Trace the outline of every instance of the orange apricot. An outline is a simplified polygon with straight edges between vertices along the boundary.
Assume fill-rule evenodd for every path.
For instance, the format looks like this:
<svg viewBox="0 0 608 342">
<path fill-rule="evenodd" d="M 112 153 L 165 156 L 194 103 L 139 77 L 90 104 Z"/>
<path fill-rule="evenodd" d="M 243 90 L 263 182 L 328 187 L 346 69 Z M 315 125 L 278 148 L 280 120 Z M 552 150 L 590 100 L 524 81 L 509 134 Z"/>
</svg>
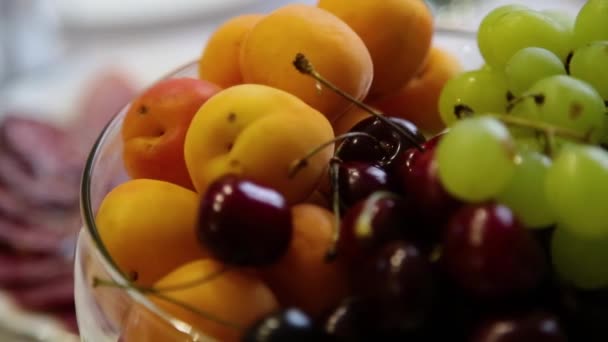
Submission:
<svg viewBox="0 0 608 342">
<path fill-rule="evenodd" d="M 265 269 L 261 270 L 262 277 L 273 291 L 282 306 L 296 306 L 311 315 L 317 317 L 327 310 L 337 305 L 348 294 L 347 277 L 342 264 L 337 261 L 325 262 L 325 255 L 332 241 L 334 222 L 334 215 L 328 210 L 312 204 L 300 204 L 292 207 L 293 223 L 294 228 L 292 241 L 286 254 L 278 263 Z"/>
<path fill-rule="evenodd" d="M 303 203 L 306 203 L 315 205 L 319 206 L 323 208 L 330 209 L 331 205 L 329 201 L 329 197 L 322 193 L 319 187 L 318 189 L 313 192 Z"/>
<path fill-rule="evenodd" d="M 240 63 L 239 59 L 241 46 L 244 39 L 250 30 L 263 16 L 259 14 L 247 14 L 234 17 L 222 24 L 210 37 L 198 62 L 198 72 L 200 78 L 214 83 L 224 88 L 243 83 L 240 67 Z"/>
<path fill-rule="evenodd" d="M 377 97 L 397 89 L 402 86 L 415 75 L 422 65 L 430 48 L 433 32 L 433 18 L 430 10 L 423 0 L 392 0 L 370 1 L 335 0 L 319 0 L 318 6 L 336 15 L 349 25 L 363 40 L 372 57 L 374 68 L 374 78 L 370 91 L 371 96 Z"/>
<path fill-rule="evenodd" d="M 196 234 L 196 222 L 200 197 L 195 192 L 168 182 L 149 179 L 135 179 L 119 185 L 105 196 L 96 215 L 96 224 L 100 237 L 112 259 L 123 273 L 131 278 L 139 285 L 151 285 L 164 275 L 183 263 L 210 255 L 198 242 Z"/>
<path fill-rule="evenodd" d="M 207 336 L 219 341 L 240 341 L 244 329 L 265 315 L 278 309 L 278 304 L 271 290 L 257 277 L 246 271 L 234 268 L 218 273 L 227 267 L 212 259 L 205 259 L 191 262 L 181 266 L 158 281 L 153 287 L 164 296 L 170 298 L 173 303 L 150 293 L 149 297 L 158 307 L 174 317 L 191 325 Z M 146 336 L 146 332 L 156 324 L 156 329 L 163 328 L 155 318 L 149 314 L 141 316 L 136 315 L 128 322 L 131 326 L 126 329 L 127 337 L 133 336 L 135 341 L 139 341 L 137 336 Z M 183 304 L 221 320 L 229 325 L 212 320 L 180 304 Z"/>
<path fill-rule="evenodd" d="M 346 112 L 335 121 L 332 124 L 336 136 L 349 132 L 358 122 L 371 116 L 371 114 L 357 106 L 353 106 Z"/>
<path fill-rule="evenodd" d="M 293 65 L 294 58 L 299 53 L 304 54 L 324 77 L 358 99 L 363 99 L 366 95 L 373 79 L 373 67 L 371 58 L 361 38 L 344 22 L 332 14 L 322 9 L 312 6 L 300 4 L 292 4 L 281 7 L 260 20 L 250 31 L 242 46 L 241 55 L 241 68 L 245 82 L 263 84 L 284 90 L 296 96 L 325 115 L 331 121 L 344 112 L 351 104 L 346 100 L 327 89 L 318 88 L 315 80 L 298 72 Z"/>
<path fill-rule="evenodd" d="M 462 71 L 462 66 L 458 59 L 448 51 L 437 47 L 433 47 L 430 53 L 426 64 L 419 74 L 406 85 L 397 91 L 390 94 L 374 103 L 374 105 L 387 114 L 393 116 L 397 116 L 411 121 L 426 133 L 431 134 L 437 133 L 443 129 L 445 125 L 439 113 L 438 101 L 443 87 L 447 81 Z"/>
<path fill-rule="evenodd" d="M 183 153 L 184 139 L 192 118 L 202 104 L 221 89 L 214 84 L 206 81 L 189 78 L 178 78 L 161 81 L 144 92 L 131 104 L 123 122 L 121 130 L 123 144 L 123 160 L 128 174 L 133 178 L 148 178 L 168 181 L 187 188 L 194 188 L 186 167 Z"/>
</svg>

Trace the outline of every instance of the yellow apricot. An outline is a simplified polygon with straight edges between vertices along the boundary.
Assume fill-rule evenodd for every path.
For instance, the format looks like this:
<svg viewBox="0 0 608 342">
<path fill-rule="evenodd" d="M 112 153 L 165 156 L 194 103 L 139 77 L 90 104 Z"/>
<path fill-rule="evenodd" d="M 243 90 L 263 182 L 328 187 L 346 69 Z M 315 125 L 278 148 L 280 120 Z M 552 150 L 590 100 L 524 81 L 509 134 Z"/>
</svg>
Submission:
<svg viewBox="0 0 608 342">
<path fill-rule="evenodd" d="M 336 15 L 349 25 L 361 38 L 370 52 L 374 67 L 374 78 L 369 95 L 375 97 L 397 89 L 404 85 L 421 67 L 431 46 L 433 31 L 433 18 L 430 10 L 423 0 L 392 0 L 370 1 L 336 0 L 319 0 L 318 6 Z"/>
<path fill-rule="evenodd" d="M 303 157 L 312 149 L 333 138 L 333 131 L 329 122 L 323 115 L 289 93 L 265 85 L 244 84 L 225 89 L 206 102 L 195 115 L 187 132 L 184 149 L 186 164 L 196 189 L 202 194 L 211 182 L 223 175 L 230 173 L 246 177 L 256 182 L 273 188 L 283 194 L 290 204 L 305 200 L 314 190 L 331 157 L 333 150 L 330 146 L 312 157 L 303 169 L 293 177 L 289 177 L 289 169 L 297 159 Z"/>
<path fill-rule="evenodd" d="M 259 14 L 247 14 L 234 17 L 222 24 L 210 37 L 198 62 L 198 72 L 200 78 L 214 83 L 224 88 L 243 83 L 240 67 L 240 51 L 242 43 L 247 34 L 250 30 L 263 16 Z"/>
<path fill-rule="evenodd" d="M 170 302 L 152 294 L 148 296 L 158 307 L 174 317 L 186 322 L 206 335 L 219 341 L 240 341 L 243 329 L 251 325 L 257 320 L 278 308 L 277 302 L 272 292 L 260 279 L 246 271 L 233 268 L 218 275 L 202 283 L 200 281 L 213 274 L 217 274 L 224 266 L 220 263 L 211 259 L 204 259 L 191 262 L 178 268 L 157 282 L 154 287 L 163 295 L 178 303 Z M 153 325 L 158 330 L 162 331 L 163 326 L 151 314 L 138 316 L 135 312 L 127 323 L 126 333 L 136 341 L 142 341 L 137 336 L 150 336 L 146 333 Z M 179 304 L 184 303 L 191 307 L 213 316 L 240 328 L 238 329 L 219 323 Z"/>
<path fill-rule="evenodd" d="M 96 216 L 96 224 L 100 237 L 112 259 L 124 274 L 134 279 L 139 285 L 150 285 L 178 266 L 186 262 L 208 256 L 207 251 L 197 242 L 196 225 L 199 197 L 195 192 L 165 181 L 146 179 L 135 179 L 122 184 L 113 189 L 103 200 Z"/>
<path fill-rule="evenodd" d="M 373 115 L 357 106 L 353 106 L 346 112 L 341 116 L 332 124 L 335 132 L 336 136 L 349 132 L 356 124 L 365 119 Z"/>
<path fill-rule="evenodd" d="M 445 128 L 445 124 L 440 116 L 438 103 L 441 92 L 446 82 L 461 72 L 463 67 L 457 57 L 453 55 L 448 51 L 437 47 L 433 47 L 430 52 L 424 67 L 415 78 L 411 80 L 403 87 L 395 91 L 390 93 L 373 103 L 388 115 L 404 118 L 412 122 L 422 130 L 428 134 L 432 135 L 436 134 Z"/>
<path fill-rule="evenodd" d="M 262 270 L 262 276 L 277 297 L 282 306 L 295 306 L 316 317 L 337 305 L 348 293 L 347 277 L 344 266 L 340 262 L 336 261 L 329 263 L 325 262 L 325 255 L 332 241 L 334 221 L 334 215 L 328 210 L 313 204 L 300 204 L 292 207 L 293 225 L 293 237 L 287 253 L 280 259 L 278 263 Z"/>
<path fill-rule="evenodd" d="M 297 53 L 303 53 L 323 76 L 334 83 L 348 93 L 359 99 L 364 99 L 373 79 L 373 67 L 371 58 L 363 42 L 352 29 L 337 17 L 326 11 L 309 5 L 292 4 L 281 7 L 260 20 L 251 30 L 243 43 L 241 53 L 241 68 L 245 82 L 263 84 L 282 89 L 295 95 L 311 106 L 323 113 L 332 121 L 350 106 L 349 102 L 327 89 L 318 89 L 314 80 L 297 72 L 292 63 Z"/>
</svg>

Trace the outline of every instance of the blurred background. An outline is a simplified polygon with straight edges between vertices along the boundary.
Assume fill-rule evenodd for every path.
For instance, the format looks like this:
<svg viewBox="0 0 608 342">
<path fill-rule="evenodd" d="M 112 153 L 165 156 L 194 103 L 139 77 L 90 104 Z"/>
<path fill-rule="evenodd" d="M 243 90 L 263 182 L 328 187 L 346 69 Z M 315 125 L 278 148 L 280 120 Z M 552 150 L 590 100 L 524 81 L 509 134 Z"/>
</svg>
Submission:
<svg viewBox="0 0 608 342">
<path fill-rule="evenodd" d="M 199 55 L 208 36 L 219 23 L 238 12 L 266 12 L 285 3 L 296 2 L 314 4 L 316 0 L 127 0 L 0 0 L 0 116 L 9 111 L 27 112 L 31 115 L 39 115 L 61 124 L 75 115 L 77 101 L 87 83 L 104 72 L 121 73 L 137 88 L 149 83 L 178 66 L 193 60 Z M 585 0 L 538 0 L 534 1 L 478 0 L 427 0 L 436 13 L 438 25 L 448 29 L 474 30 L 483 14 L 499 4 L 517 2 L 531 6 L 571 9 Z"/>
<path fill-rule="evenodd" d="M 199 56 L 208 37 L 219 24 L 237 13 L 258 12 L 264 13 L 290 2 L 315 4 L 315 0 L 0 0 L 0 341 L 77 341 L 72 299 L 71 260 L 74 237 L 79 228 L 78 185 L 80 168 L 93 141 L 109 118 L 141 89 L 178 67 L 194 60 Z M 452 51 L 462 51 L 467 68 L 477 66 L 479 59 L 468 57 L 475 48 L 474 31 L 483 15 L 499 4 L 518 2 L 533 7 L 550 7 L 573 13 L 585 0 L 535 1 L 474 0 L 427 0 L 436 15 L 436 27 L 446 34 L 438 44 L 452 45 Z M 65 180 L 65 171 L 58 164 L 69 164 L 74 174 L 70 182 Z M 77 146 L 67 155 L 65 145 Z M 24 160 L 34 171 L 23 168 Z M 37 173 L 36 166 L 47 171 Z"/>
</svg>

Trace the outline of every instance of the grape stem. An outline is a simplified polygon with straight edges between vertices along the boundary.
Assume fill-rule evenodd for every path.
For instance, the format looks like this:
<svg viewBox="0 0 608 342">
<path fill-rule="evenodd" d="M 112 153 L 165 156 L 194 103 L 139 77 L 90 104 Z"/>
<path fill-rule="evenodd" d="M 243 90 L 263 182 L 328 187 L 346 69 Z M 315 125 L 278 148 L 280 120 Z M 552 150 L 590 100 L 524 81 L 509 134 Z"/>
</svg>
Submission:
<svg viewBox="0 0 608 342">
<path fill-rule="evenodd" d="M 499 114 L 489 114 L 492 116 L 506 124 L 509 125 L 532 129 L 538 131 L 542 132 L 547 136 L 559 136 L 575 140 L 580 142 L 587 143 L 589 142 L 590 134 L 582 134 L 574 130 L 549 124 L 511 115 Z"/>
<path fill-rule="evenodd" d="M 341 223 L 340 212 L 339 181 L 339 165 L 342 161 L 338 157 L 333 157 L 330 161 L 330 169 L 329 169 L 331 185 L 332 195 L 332 207 L 334 215 L 334 224 L 332 238 L 328 249 L 325 256 L 325 262 L 332 262 L 337 256 L 337 245 L 340 235 L 340 227 Z"/>
<path fill-rule="evenodd" d="M 360 108 L 366 111 L 399 133 L 412 143 L 415 147 L 421 151 L 424 151 L 424 147 L 417 141 L 416 136 L 413 132 L 394 123 L 390 120 L 386 118 L 382 112 L 378 111 L 355 98 L 351 95 L 347 93 L 328 80 L 324 78 L 321 74 L 317 72 L 311 62 L 301 53 L 297 53 L 293 64 L 297 70 L 303 74 L 311 76 L 318 82 L 330 89 L 339 95 L 353 103 Z"/>
<path fill-rule="evenodd" d="M 92 282 L 93 288 L 100 287 L 109 287 L 128 290 L 135 290 L 144 294 L 148 294 L 157 298 L 181 307 L 201 316 L 206 319 L 235 330 L 240 331 L 245 329 L 241 326 L 218 317 L 210 313 L 166 295 L 162 292 L 167 292 L 180 290 L 190 288 L 198 285 L 202 285 L 214 279 L 231 270 L 231 267 L 224 267 L 216 271 L 195 280 L 182 284 L 160 287 L 151 287 L 139 286 L 132 283 L 120 284 L 114 281 L 102 279 L 97 277 L 93 277 Z"/>
<path fill-rule="evenodd" d="M 343 134 L 336 137 L 314 148 L 310 151 L 303 157 L 294 161 L 290 167 L 288 173 L 288 177 L 291 178 L 295 177 L 296 174 L 308 165 L 308 160 L 315 155 L 321 151 L 325 148 L 337 142 L 350 138 L 361 136 L 365 136 L 372 139 L 376 144 L 380 143 L 376 137 L 367 133 L 363 132 L 350 132 Z"/>
</svg>

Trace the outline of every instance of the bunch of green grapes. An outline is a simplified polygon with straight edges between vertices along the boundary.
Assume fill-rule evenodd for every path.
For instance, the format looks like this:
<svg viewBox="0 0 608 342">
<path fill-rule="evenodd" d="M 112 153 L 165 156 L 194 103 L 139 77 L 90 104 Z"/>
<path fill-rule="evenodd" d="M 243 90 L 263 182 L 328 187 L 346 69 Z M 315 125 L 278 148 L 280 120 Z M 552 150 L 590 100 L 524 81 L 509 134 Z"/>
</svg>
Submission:
<svg viewBox="0 0 608 342">
<path fill-rule="evenodd" d="M 592 289 L 608 287 L 608 201 L 608 152 L 604 144 L 608 144 L 608 26 L 604 23 L 608 15 L 608 0 L 589 0 L 575 17 L 551 11 L 536 11 L 520 5 L 501 6 L 484 17 L 478 32 L 478 45 L 486 64 L 483 68 L 463 73 L 448 81 L 441 94 L 439 104 L 441 116 L 449 129 L 437 147 L 436 156 L 440 181 L 449 193 L 466 202 L 497 201 L 510 207 L 524 225 L 533 229 L 556 228 L 552 241 L 552 257 L 556 271 L 564 280 L 581 288 Z"/>
</svg>

